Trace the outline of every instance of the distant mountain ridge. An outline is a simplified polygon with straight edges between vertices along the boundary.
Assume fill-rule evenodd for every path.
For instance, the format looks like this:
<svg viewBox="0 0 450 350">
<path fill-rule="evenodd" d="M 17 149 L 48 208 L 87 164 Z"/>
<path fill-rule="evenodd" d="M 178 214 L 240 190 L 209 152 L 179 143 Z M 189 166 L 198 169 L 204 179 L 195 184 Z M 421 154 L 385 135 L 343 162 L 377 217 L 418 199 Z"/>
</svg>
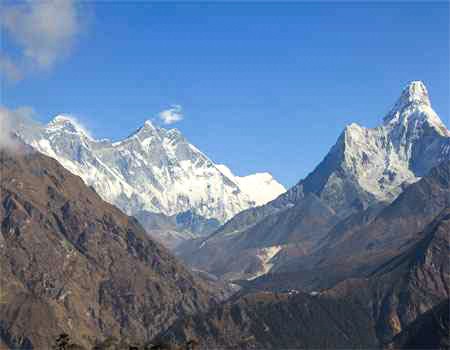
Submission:
<svg viewBox="0 0 450 350">
<path fill-rule="evenodd" d="M 121 141 L 115 142 L 106 139 L 96 140 L 71 117 L 60 115 L 44 126 L 20 124 L 18 133 L 25 141 L 39 151 L 57 160 L 70 171 L 79 176 L 89 185 L 93 186 L 103 199 L 116 205 L 127 213 L 134 215 L 142 211 L 164 214 L 170 216 L 189 211 L 208 219 L 216 219 L 220 222 L 224 222 L 239 212 L 252 206 L 264 204 L 286 190 L 270 174 L 265 173 L 247 177 L 236 177 L 229 171 L 223 171 L 223 166 L 214 164 L 207 156 L 187 141 L 185 137 L 176 129 L 167 130 L 156 126 L 150 121 L 146 121 L 136 132 Z M 266 194 L 262 199 L 260 193 Z"/>
</svg>

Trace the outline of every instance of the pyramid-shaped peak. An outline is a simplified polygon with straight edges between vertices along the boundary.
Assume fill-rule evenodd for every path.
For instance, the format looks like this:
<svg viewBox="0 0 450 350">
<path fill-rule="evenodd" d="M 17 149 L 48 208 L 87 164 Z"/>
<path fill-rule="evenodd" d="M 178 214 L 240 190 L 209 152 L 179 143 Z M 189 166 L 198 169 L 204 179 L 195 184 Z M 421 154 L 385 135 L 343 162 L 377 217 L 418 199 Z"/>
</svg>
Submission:
<svg viewBox="0 0 450 350">
<path fill-rule="evenodd" d="M 427 89 L 425 85 L 422 81 L 412 81 L 404 88 L 399 98 L 393 107 L 383 120 L 385 124 L 396 124 L 396 125 L 409 116 L 411 113 L 407 111 L 407 107 L 414 106 L 431 110 L 431 105 Z M 436 116 L 434 111 L 429 113 L 425 113 L 422 117 L 434 119 L 440 119 Z"/>
<path fill-rule="evenodd" d="M 146 137 L 154 135 L 156 135 L 159 133 L 158 129 L 153 123 L 151 120 L 146 120 L 142 126 L 140 127 L 128 137 L 127 138 L 127 139 L 133 137 L 139 136 L 140 137 Z"/>
<path fill-rule="evenodd" d="M 412 103 L 418 103 L 427 105 L 431 105 L 429 98 L 428 91 L 425 85 L 422 81 L 412 81 L 404 89 L 398 102 L 403 107 Z"/>
</svg>

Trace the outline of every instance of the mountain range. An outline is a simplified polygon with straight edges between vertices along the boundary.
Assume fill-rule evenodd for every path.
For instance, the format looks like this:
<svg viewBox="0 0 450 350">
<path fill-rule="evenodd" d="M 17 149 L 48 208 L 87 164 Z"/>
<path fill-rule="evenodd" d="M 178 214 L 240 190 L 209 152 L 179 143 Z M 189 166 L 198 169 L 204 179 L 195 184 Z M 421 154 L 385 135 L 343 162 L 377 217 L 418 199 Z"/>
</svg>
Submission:
<svg viewBox="0 0 450 350">
<path fill-rule="evenodd" d="M 272 291 L 256 284 L 245 287 L 232 296 L 210 277 L 189 271 L 163 247 L 149 238 L 137 221 L 106 202 L 79 178 L 66 170 L 56 161 L 23 145 L 19 151 L 0 151 L 0 162 L 2 171 L 0 216 L 2 229 L 0 239 L 1 259 L 0 345 L 6 349 L 31 349 L 50 348 L 61 334 L 70 334 L 73 349 L 88 349 L 97 343 L 96 349 L 122 349 L 145 343 L 141 348 L 181 349 L 196 343 L 201 348 L 334 348 L 384 348 L 434 344 L 445 347 L 448 342 L 446 305 L 448 305 L 450 274 L 448 262 L 450 212 L 448 203 L 411 243 L 364 276 L 345 278 L 330 288 L 308 293 L 295 289 Z M 450 181 L 450 163 L 446 162 L 435 168 L 429 176 L 410 186 L 413 193 L 422 193 L 422 189 L 432 187 L 439 192 L 439 188 L 448 188 Z M 425 334 L 435 335 L 427 341 Z M 402 195 L 408 200 L 407 190 Z"/>
<path fill-rule="evenodd" d="M 215 164 L 203 153 L 187 141 L 185 137 L 176 129 L 167 130 L 156 126 L 150 121 L 146 121 L 142 127 L 125 139 L 115 142 L 105 139 L 98 140 L 92 137 L 75 119 L 68 116 L 58 115 L 45 126 L 25 120 L 17 122 L 16 129 L 22 140 L 37 150 L 59 161 L 66 169 L 79 176 L 105 200 L 117 206 L 126 213 L 138 217 L 144 224 L 155 217 L 153 214 L 160 214 L 160 222 L 166 216 L 166 230 L 170 226 L 172 236 L 151 226 L 144 227 L 170 246 L 175 245 L 181 240 L 197 235 L 206 234 L 239 212 L 250 207 L 264 204 L 283 192 L 285 188 L 268 173 L 259 173 L 243 177 L 236 176 L 224 165 Z M 202 225 L 194 224 L 194 228 L 186 221 L 186 217 L 195 217 Z"/>
<path fill-rule="evenodd" d="M 47 125 L 21 121 L 14 130 L 13 138 L 18 147 L 0 149 L 0 225 L 0 349 L 48 349 L 70 336 L 70 349 L 167 349 L 218 348 L 251 349 L 307 348 L 311 349 L 362 348 L 398 349 L 449 348 L 448 310 L 450 291 L 450 133 L 432 108 L 425 84 L 415 81 L 408 84 L 378 127 L 366 128 L 353 124 L 346 127 L 331 150 L 311 173 L 286 192 L 268 173 L 238 178 L 224 165 L 213 163 L 175 130 L 160 129 L 149 122 L 123 141 L 96 140 L 71 118 L 59 116 Z M 171 248 L 178 258 L 159 242 Z"/>
</svg>

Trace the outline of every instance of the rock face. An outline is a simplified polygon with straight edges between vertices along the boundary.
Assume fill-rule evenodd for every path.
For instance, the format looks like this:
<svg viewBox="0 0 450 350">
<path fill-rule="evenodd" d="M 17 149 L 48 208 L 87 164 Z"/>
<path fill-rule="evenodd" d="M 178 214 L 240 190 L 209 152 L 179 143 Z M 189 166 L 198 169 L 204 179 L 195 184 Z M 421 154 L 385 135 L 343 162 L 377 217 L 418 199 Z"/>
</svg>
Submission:
<svg viewBox="0 0 450 350">
<path fill-rule="evenodd" d="M 274 270 L 278 259 L 285 260 L 291 257 L 308 255 L 323 245 L 322 240 L 335 224 L 338 231 L 344 226 L 354 233 L 357 227 L 373 219 L 379 210 L 393 202 L 407 187 L 429 173 L 433 167 L 450 159 L 450 133 L 432 109 L 427 90 L 423 83 L 415 81 L 407 86 L 380 126 L 371 129 L 352 124 L 346 127 L 336 143 L 324 159 L 311 174 L 276 199 L 263 206 L 243 211 L 226 223 L 207 239 L 198 239 L 179 246 L 176 251 L 186 261 L 200 268 L 236 278 L 252 278 L 259 267 L 252 268 L 250 262 L 258 261 L 258 250 L 248 252 L 247 247 L 268 248 L 278 246 L 284 246 L 270 263 Z M 412 217 L 410 222 L 417 221 L 414 227 L 419 232 L 436 213 L 421 213 L 418 208 L 418 214 L 428 215 L 426 220 L 421 223 Z M 244 265 L 244 269 L 250 268 L 251 276 L 231 262 L 244 259 L 250 263 Z M 356 247 L 347 244 L 344 249 L 351 250 Z M 313 208 L 306 206 L 305 202 L 315 203 Z M 297 237 L 290 242 L 284 237 Z M 299 218 L 293 221 L 289 225 L 289 218 Z M 258 273 L 265 272 L 260 265 Z M 390 208 L 383 215 L 388 216 Z M 413 197 L 408 205 L 413 205 Z M 238 246 L 243 240 L 245 244 Z"/>
<path fill-rule="evenodd" d="M 414 322 L 398 335 L 394 339 L 387 347 L 389 349 L 440 349 L 444 350 L 450 348 L 450 335 L 449 331 L 450 327 L 449 316 L 450 304 L 448 298 L 447 301 L 443 302 L 424 314 L 418 317 L 416 321 Z"/>
<path fill-rule="evenodd" d="M 284 192 L 284 188 L 268 174 L 264 174 L 241 178 L 233 176 L 227 167 L 227 172 L 220 171 L 225 167 L 216 165 L 203 153 L 187 141 L 177 129 L 168 130 L 154 126 L 149 120 L 132 135 L 118 142 L 93 139 L 75 120 L 65 116 L 58 116 L 45 127 L 33 126 L 32 128 L 22 123 L 19 127 L 19 133 L 25 141 L 41 152 L 57 160 L 71 172 L 81 177 L 88 185 L 93 186 L 103 199 L 117 206 L 129 215 L 136 215 L 143 211 L 163 214 L 169 216 L 190 211 L 207 219 L 216 219 L 223 222 L 243 210 L 271 199 Z M 255 185 L 262 192 L 267 194 L 262 200 L 254 189 Z"/>
<path fill-rule="evenodd" d="M 169 326 L 177 317 L 200 311 L 205 311 L 213 299 L 206 286 L 185 268 L 164 248 L 150 239 L 135 219 L 125 215 L 115 207 L 103 201 L 96 192 L 85 185 L 82 180 L 65 169 L 57 161 L 25 147 L 20 151 L 13 152 L 2 150 L 0 154 L 1 179 L 0 206 L 1 233 L 0 238 L 0 334 L 1 342 L 11 348 L 22 348 L 49 349 L 57 335 L 64 332 L 70 334 L 75 342 L 88 347 L 93 345 L 95 340 L 111 336 L 144 340 L 149 339 Z"/>
</svg>

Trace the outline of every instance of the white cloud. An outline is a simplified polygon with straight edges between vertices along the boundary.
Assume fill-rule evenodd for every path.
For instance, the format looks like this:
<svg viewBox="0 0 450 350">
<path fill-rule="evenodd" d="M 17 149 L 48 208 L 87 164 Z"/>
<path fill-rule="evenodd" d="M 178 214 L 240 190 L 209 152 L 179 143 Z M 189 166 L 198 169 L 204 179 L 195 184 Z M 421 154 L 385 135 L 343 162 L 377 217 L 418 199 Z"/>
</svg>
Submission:
<svg viewBox="0 0 450 350">
<path fill-rule="evenodd" d="M 7 34 L 12 44 L 17 47 L 19 54 L 15 56 L 3 54 L 0 59 L 0 68 L 6 76 L 13 80 L 20 78 L 24 69 L 49 69 L 61 58 L 66 56 L 72 46 L 75 37 L 81 30 L 81 18 L 80 7 L 75 0 L 29 0 L 24 2 L 13 2 L 8 5 L 1 5 L 0 24 Z"/>
<path fill-rule="evenodd" d="M 7 108 L 3 106 L 0 106 L 0 149 L 5 148 L 11 150 L 16 148 L 18 144 L 14 137 L 14 133 L 18 128 L 21 123 L 27 123 L 31 118 L 34 114 L 34 110 L 29 107 L 20 107 L 16 109 L 12 110 Z"/>
<path fill-rule="evenodd" d="M 184 117 L 182 111 L 182 107 L 179 105 L 173 105 L 168 109 L 164 110 L 159 113 L 159 117 L 163 122 L 165 124 L 172 124 L 181 121 Z"/>
</svg>

